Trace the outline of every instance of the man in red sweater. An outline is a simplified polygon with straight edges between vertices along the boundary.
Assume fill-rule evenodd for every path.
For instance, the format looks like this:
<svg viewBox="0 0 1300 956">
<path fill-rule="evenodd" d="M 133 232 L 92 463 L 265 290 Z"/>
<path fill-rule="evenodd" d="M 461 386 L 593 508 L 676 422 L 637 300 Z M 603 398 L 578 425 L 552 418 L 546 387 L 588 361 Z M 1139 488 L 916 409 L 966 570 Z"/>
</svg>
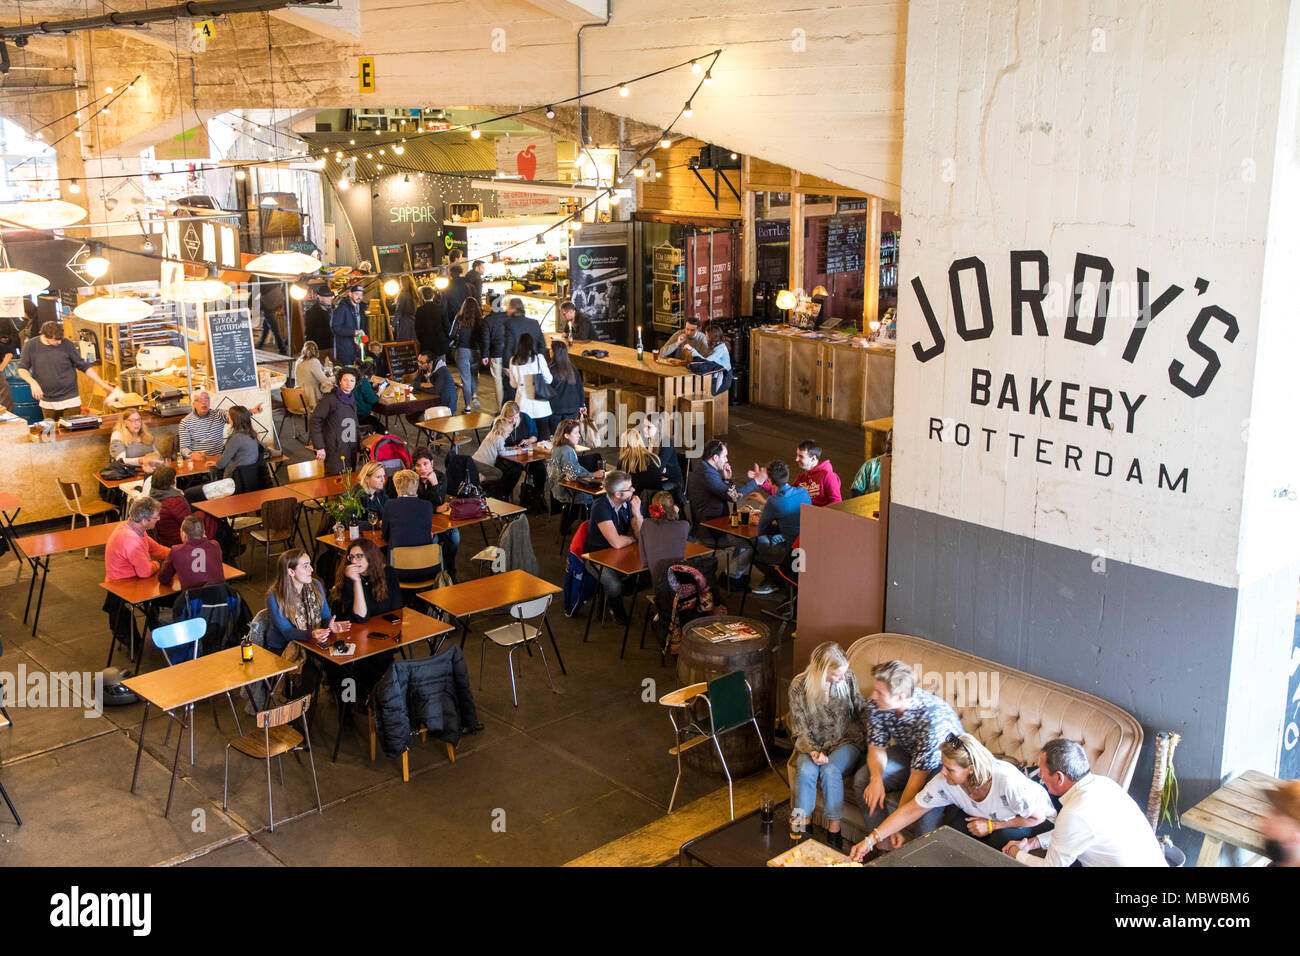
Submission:
<svg viewBox="0 0 1300 956">
<path fill-rule="evenodd" d="M 130 505 L 128 520 L 114 530 L 107 541 L 105 553 L 106 581 L 152 577 L 159 569 L 158 559 L 166 558 L 168 550 L 150 537 L 149 532 L 156 526 L 160 513 L 159 503 L 153 498 L 140 497 Z"/>
<path fill-rule="evenodd" d="M 159 582 L 165 586 L 169 585 L 174 576 L 184 590 L 225 583 L 221 546 L 216 541 L 206 538 L 203 519 L 198 515 L 191 515 L 182 522 L 180 530 L 182 543 L 172 548 L 159 572 Z"/>
<path fill-rule="evenodd" d="M 842 501 L 841 479 L 833 470 L 830 461 L 821 461 L 822 451 L 821 445 L 806 439 L 798 445 L 795 452 L 795 459 L 802 470 L 801 474 L 790 483 L 791 487 L 804 488 L 808 493 L 814 506 L 820 507 Z M 770 496 L 774 491 L 774 486 L 770 483 L 765 469 L 755 463 L 749 475 L 759 481 L 764 491 Z"/>
</svg>

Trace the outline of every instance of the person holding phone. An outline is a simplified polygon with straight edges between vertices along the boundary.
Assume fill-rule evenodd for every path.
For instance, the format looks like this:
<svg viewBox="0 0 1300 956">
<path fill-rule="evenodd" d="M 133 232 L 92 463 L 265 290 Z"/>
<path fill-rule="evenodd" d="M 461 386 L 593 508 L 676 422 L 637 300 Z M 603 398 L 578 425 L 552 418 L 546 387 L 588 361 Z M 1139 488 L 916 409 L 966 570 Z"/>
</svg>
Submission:
<svg viewBox="0 0 1300 956">
<path fill-rule="evenodd" d="M 336 581 L 329 595 L 336 603 L 340 617 L 358 623 L 381 614 L 400 613 L 403 607 L 403 597 L 395 570 L 388 565 L 379 547 L 369 538 L 362 537 L 351 542 L 345 561 L 340 562 Z"/>
</svg>

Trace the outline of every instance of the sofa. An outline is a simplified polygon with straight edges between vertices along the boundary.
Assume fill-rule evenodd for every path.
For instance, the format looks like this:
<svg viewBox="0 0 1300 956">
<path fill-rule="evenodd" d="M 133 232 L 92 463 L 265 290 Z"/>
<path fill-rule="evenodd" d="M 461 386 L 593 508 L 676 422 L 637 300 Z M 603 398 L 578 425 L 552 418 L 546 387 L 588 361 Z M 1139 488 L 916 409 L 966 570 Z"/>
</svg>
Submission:
<svg viewBox="0 0 1300 956">
<path fill-rule="evenodd" d="M 865 698 L 873 689 L 872 667 L 878 663 L 898 659 L 918 670 L 918 687 L 943 697 L 953 706 L 964 728 L 996 755 L 1022 767 L 1036 766 L 1042 744 L 1061 736 L 1081 742 L 1094 772 L 1106 775 L 1128 789 L 1144 736 L 1138 721 L 1122 709 L 1092 695 L 919 637 L 883 632 L 858 639 L 845 652 Z M 855 841 L 865 836 L 862 816 L 853 797 L 852 774 L 845 777 L 845 804 L 842 830 Z M 787 762 L 787 777 L 794 793 L 797 752 Z M 891 809 L 896 807 L 899 793 L 890 793 L 887 800 Z M 816 815 L 820 819 L 821 795 L 819 791 Z"/>
</svg>

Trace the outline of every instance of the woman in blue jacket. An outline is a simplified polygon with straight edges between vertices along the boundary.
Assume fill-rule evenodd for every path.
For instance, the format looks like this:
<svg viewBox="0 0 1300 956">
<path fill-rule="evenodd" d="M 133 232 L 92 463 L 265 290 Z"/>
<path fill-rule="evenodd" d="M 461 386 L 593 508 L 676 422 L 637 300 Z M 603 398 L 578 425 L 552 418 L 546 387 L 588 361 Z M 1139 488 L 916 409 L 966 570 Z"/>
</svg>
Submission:
<svg viewBox="0 0 1300 956">
<path fill-rule="evenodd" d="M 279 653 L 292 641 L 324 641 L 343 629 L 342 622 L 335 621 L 326 600 L 325 586 L 314 576 L 310 557 L 303 549 L 292 549 L 280 555 L 276 578 L 267 594 L 267 608 L 271 622 L 266 635 L 266 648 Z"/>
</svg>

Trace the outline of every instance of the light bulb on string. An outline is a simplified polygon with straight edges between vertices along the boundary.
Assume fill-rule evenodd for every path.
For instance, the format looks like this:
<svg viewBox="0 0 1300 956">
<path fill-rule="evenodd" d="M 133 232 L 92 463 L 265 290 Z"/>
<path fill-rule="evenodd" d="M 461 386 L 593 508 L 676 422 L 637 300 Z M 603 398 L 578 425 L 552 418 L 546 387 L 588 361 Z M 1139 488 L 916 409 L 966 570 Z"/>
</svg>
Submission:
<svg viewBox="0 0 1300 956">
<path fill-rule="evenodd" d="M 90 249 L 90 255 L 83 264 L 86 273 L 94 279 L 98 279 L 107 273 L 110 267 L 109 260 L 103 256 L 102 247 L 99 243 L 92 243 Z"/>
<path fill-rule="evenodd" d="M 350 185 L 349 181 L 345 178 L 340 178 L 337 185 L 339 190 L 346 190 Z"/>
<path fill-rule="evenodd" d="M 383 291 L 385 295 L 391 298 L 397 295 L 400 290 L 400 283 L 395 279 L 389 278 L 383 285 Z"/>
<path fill-rule="evenodd" d="M 711 71 L 706 71 L 703 80 L 704 85 L 708 86 L 712 84 L 713 80 L 711 73 Z"/>
<path fill-rule="evenodd" d="M 670 148 L 671 144 L 671 139 L 666 138 L 659 140 L 659 145 L 661 149 L 666 149 Z"/>
<path fill-rule="evenodd" d="M 624 83 L 620 85 L 618 90 L 620 97 L 626 97 L 630 95 L 630 88 Z"/>
<path fill-rule="evenodd" d="M 296 301 L 301 301 L 306 297 L 307 291 L 303 286 L 297 283 L 293 283 L 290 287 L 289 292 L 291 298 Z"/>
<path fill-rule="evenodd" d="M 545 114 L 548 119 L 552 119 L 556 116 L 554 108 L 548 105 L 546 109 Z"/>
<path fill-rule="evenodd" d="M 691 101 L 687 101 L 684 107 L 682 116 L 685 118 L 690 118 L 693 114 L 693 110 L 692 106 Z"/>
<path fill-rule="evenodd" d="M 699 73 L 701 68 L 700 64 L 695 60 L 691 60 L 690 63 L 691 71 L 694 73 Z"/>
<path fill-rule="evenodd" d="M 78 182 L 77 178 L 71 178 L 68 189 L 70 193 L 75 194 L 80 193 L 81 188 Z"/>
<path fill-rule="evenodd" d="M 114 92 L 114 88 L 110 85 L 105 87 L 105 94 L 111 94 Z"/>
<path fill-rule="evenodd" d="M 639 166 L 633 169 L 633 175 L 637 178 L 642 178 L 645 173 L 645 169 Z"/>
<path fill-rule="evenodd" d="M 241 168 L 236 170 L 235 174 L 235 178 L 240 181 L 246 180 L 246 175 L 245 170 Z"/>
<path fill-rule="evenodd" d="M 476 125 L 471 126 L 470 134 L 471 138 L 475 139 L 479 139 L 481 137 L 481 133 L 478 129 Z"/>
</svg>

